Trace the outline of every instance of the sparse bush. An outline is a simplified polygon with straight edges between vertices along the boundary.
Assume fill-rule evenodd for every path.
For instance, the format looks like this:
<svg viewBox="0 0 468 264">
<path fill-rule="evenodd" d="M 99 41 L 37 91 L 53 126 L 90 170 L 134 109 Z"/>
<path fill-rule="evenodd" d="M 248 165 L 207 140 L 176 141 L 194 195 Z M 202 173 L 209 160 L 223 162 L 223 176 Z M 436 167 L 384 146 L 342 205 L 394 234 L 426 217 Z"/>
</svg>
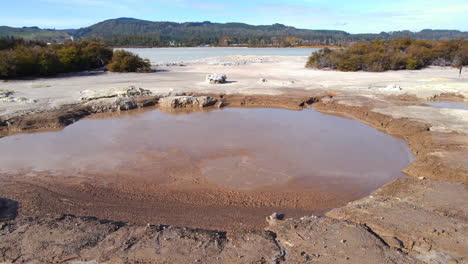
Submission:
<svg viewBox="0 0 468 264">
<path fill-rule="evenodd" d="M 151 65 L 149 60 L 140 58 L 139 56 L 130 52 L 123 50 L 115 50 L 112 59 L 108 66 L 109 71 L 114 72 L 151 72 L 152 70 Z"/>
<path fill-rule="evenodd" d="M 314 53 L 309 58 L 306 67 L 322 69 L 326 68 L 331 69 L 336 69 L 342 71 L 357 71 L 361 70 L 366 71 L 379 72 L 389 70 L 397 70 L 408 69 L 412 70 L 419 69 L 432 65 L 443 66 L 451 66 L 458 67 L 462 65 L 468 65 L 468 41 L 463 39 L 455 40 L 432 41 L 424 40 L 416 40 L 406 37 L 406 38 L 389 41 L 377 40 L 370 42 L 362 42 L 356 43 L 344 49 L 324 49 Z"/>
</svg>

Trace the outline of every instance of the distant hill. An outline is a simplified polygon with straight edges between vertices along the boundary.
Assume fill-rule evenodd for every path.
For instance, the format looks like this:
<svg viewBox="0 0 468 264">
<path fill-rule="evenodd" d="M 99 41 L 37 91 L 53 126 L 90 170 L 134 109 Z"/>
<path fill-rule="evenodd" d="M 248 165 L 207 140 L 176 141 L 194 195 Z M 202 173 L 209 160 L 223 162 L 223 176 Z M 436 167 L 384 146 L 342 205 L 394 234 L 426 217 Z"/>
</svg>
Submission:
<svg viewBox="0 0 468 264">
<path fill-rule="evenodd" d="M 71 38 L 69 33 L 73 30 L 63 30 L 45 29 L 41 29 L 37 27 L 25 27 L 19 28 L 4 26 L 0 26 L 0 37 L 11 36 L 34 40 L 42 40 L 46 41 L 57 40 L 63 40 Z"/>
<path fill-rule="evenodd" d="M 193 46 L 208 45 L 231 46 L 235 45 L 242 46 L 288 46 L 311 45 L 339 45 L 353 41 L 400 38 L 406 36 L 419 39 L 426 39 L 437 40 L 446 38 L 453 39 L 463 37 L 468 38 L 468 33 L 455 30 L 433 30 L 427 29 L 419 32 L 403 31 L 375 34 L 351 34 L 344 31 L 332 30 L 319 30 L 299 29 L 281 24 L 265 25 L 256 26 L 242 23 L 213 23 L 208 21 L 179 23 L 171 22 L 155 22 L 130 18 L 119 18 L 104 21 L 91 26 L 74 30 L 63 30 L 41 29 L 36 27 L 22 28 L 0 27 L 0 36 L 13 36 L 31 39 L 40 39 L 49 40 L 54 39 L 63 40 L 72 36 L 76 39 L 94 39 L 101 40 L 110 45 L 119 46 Z"/>
</svg>

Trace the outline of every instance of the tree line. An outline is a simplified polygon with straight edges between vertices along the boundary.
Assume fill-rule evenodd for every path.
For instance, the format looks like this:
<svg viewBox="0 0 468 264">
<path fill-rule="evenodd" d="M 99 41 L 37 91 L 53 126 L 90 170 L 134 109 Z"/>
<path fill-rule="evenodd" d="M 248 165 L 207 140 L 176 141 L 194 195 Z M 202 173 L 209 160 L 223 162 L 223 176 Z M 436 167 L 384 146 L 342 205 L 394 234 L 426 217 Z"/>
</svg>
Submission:
<svg viewBox="0 0 468 264">
<path fill-rule="evenodd" d="M 457 39 L 461 37 L 468 37 L 468 33 L 455 30 L 423 30 L 419 32 L 404 31 L 386 32 L 375 34 L 351 34 L 344 31 L 334 30 L 315 30 L 301 29 L 280 24 L 254 26 L 242 23 L 213 23 L 208 21 L 180 23 L 168 22 L 157 22 L 128 18 L 121 18 L 107 20 L 88 27 L 69 32 L 76 38 L 98 40 L 112 46 L 166 47 L 173 46 L 191 47 L 208 45 L 213 46 L 241 46 L 260 47 L 269 46 L 278 47 L 327 45 L 328 46 L 343 46 L 356 41 L 388 40 L 409 37 L 416 39 L 438 40 L 443 39 Z"/>
<path fill-rule="evenodd" d="M 389 70 L 401 70 L 406 69 L 411 70 L 420 69 L 431 65 L 461 67 L 468 64 L 468 41 L 463 39 L 451 40 L 442 40 L 438 41 L 413 39 L 409 37 L 393 40 L 376 40 L 369 42 L 361 42 L 355 43 L 345 48 L 333 49 L 323 49 L 311 55 L 308 60 L 306 67 L 322 69 L 336 69 L 342 71 L 366 71 L 379 72 Z"/>
<path fill-rule="evenodd" d="M 399 39 L 405 37 L 416 39 L 434 40 L 468 38 L 468 32 L 453 30 L 436 30 L 426 29 L 419 32 L 404 31 L 384 32 L 376 34 L 351 34 L 347 32 L 338 30 L 317 30 L 301 29 L 280 24 L 266 25 L 252 25 L 241 23 L 213 23 L 208 21 L 179 23 L 171 22 L 157 22 L 128 18 L 118 18 L 100 22 L 91 26 L 78 29 L 61 30 L 47 29 L 42 29 L 35 27 L 29 27 L 17 28 L 0 26 L 0 36 L 11 36 L 48 41 L 64 41 L 68 39 L 98 41 L 114 47 L 167 47 L 176 46 L 181 47 L 206 46 L 235 46 L 268 47 L 320 46 L 345 46 L 354 42 L 363 41 Z"/>
<path fill-rule="evenodd" d="M 100 42 L 82 40 L 74 42 L 70 41 L 62 43 L 47 43 L 40 41 L 28 41 L 20 38 L 0 37 L 0 79 L 7 79 L 28 76 L 49 76 L 61 73 L 75 72 L 87 70 L 91 70 L 104 67 L 109 64 L 113 66 L 108 70 L 113 71 L 149 71 L 150 67 L 149 61 L 143 59 L 132 53 L 123 51 L 114 52 L 112 48 Z"/>
</svg>

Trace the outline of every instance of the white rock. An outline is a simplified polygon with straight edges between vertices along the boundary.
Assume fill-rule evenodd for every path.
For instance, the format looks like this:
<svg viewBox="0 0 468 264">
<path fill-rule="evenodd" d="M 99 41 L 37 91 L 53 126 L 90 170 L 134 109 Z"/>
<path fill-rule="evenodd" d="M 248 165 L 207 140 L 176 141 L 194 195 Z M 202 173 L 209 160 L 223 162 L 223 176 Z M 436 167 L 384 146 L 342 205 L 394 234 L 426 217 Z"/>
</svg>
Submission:
<svg viewBox="0 0 468 264">
<path fill-rule="evenodd" d="M 227 78 L 228 77 L 224 74 L 210 74 L 206 76 L 206 81 L 207 81 L 212 84 L 221 84 L 226 82 Z"/>
</svg>

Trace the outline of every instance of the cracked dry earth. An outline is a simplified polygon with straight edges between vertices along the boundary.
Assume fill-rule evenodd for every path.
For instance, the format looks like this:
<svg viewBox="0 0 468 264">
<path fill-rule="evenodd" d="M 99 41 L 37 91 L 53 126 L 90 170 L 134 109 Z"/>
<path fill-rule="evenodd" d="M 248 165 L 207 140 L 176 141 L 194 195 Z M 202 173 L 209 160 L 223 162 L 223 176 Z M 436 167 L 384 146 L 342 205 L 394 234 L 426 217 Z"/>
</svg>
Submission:
<svg viewBox="0 0 468 264">
<path fill-rule="evenodd" d="M 436 109 L 424 105 L 425 100 L 408 95 L 366 94 L 359 92 L 338 90 L 337 94 L 321 90 L 289 90 L 277 96 L 255 95 L 184 94 L 189 95 L 210 95 L 227 106 L 262 107 L 273 107 L 289 109 L 314 108 L 323 113 L 341 116 L 358 120 L 387 133 L 405 140 L 416 158 L 404 171 L 409 177 L 395 180 L 386 184 L 370 195 L 341 207 L 330 210 L 323 217 L 311 216 L 286 220 L 274 215 L 267 219 L 268 224 L 265 230 L 248 231 L 242 230 L 225 232 L 150 224 L 144 225 L 77 216 L 67 214 L 60 217 L 44 216 L 39 212 L 24 216 L 26 209 L 19 198 L 23 197 L 19 191 L 13 196 L 12 192 L 0 191 L 0 220 L 0 263 L 71 263 L 76 264 L 95 263 L 424 263 L 437 264 L 442 263 L 459 264 L 468 262 L 468 138 L 468 115 L 462 110 Z M 56 109 L 16 116 L 0 121 L 0 131 L 11 133 L 48 128 L 60 128 L 98 111 L 113 111 L 127 108 L 105 99 L 95 108 L 80 104 L 66 105 Z M 151 96 L 131 99 L 136 107 L 158 104 L 159 97 Z M 453 99 L 453 95 L 439 94 L 446 99 Z"/>
</svg>

